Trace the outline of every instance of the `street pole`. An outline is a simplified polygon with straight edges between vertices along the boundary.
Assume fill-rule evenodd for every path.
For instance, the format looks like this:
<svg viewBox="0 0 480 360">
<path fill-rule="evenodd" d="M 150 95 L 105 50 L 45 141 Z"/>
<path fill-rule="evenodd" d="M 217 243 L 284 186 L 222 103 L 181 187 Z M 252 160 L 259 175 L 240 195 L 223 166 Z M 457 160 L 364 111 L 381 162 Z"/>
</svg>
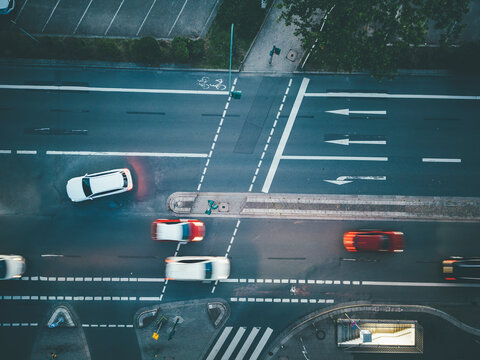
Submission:
<svg viewBox="0 0 480 360">
<path fill-rule="evenodd" d="M 231 30 L 230 47 L 230 51 L 229 70 L 229 75 L 228 90 L 228 94 L 230 97 L 231 91 L 231 76 L 232 58 L 233 40 L 234 25 L 232 22 L 231 26 Z"/>
</svg>

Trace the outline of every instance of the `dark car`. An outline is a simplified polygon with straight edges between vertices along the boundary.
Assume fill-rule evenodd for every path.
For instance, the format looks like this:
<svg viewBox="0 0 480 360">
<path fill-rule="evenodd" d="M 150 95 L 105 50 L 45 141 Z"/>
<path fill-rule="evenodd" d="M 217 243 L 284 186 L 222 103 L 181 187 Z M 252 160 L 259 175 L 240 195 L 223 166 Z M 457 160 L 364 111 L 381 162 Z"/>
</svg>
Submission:
<svg viewBox="0 0 480 360">
<path fill-rule="evenodd" d="M 458 280 L 463 280 L 480 281 L 480 257 L 471 257 L 467 258 L 461 257 L 450 257 L 450 258 L 442 262 L 442 272 L 445 280 L 453 281 Z"/>
<path fill-rule="evenodd" d="M 370 230 L 372 231 L 349 231 L 344 234 L 343 240 L 346 250 L 354 252 L 359 251 L 369 251 L 392 252 L 402 252 L 404 247 L 404 240 L 402 232 L 392 231 Z"/>
</svg>

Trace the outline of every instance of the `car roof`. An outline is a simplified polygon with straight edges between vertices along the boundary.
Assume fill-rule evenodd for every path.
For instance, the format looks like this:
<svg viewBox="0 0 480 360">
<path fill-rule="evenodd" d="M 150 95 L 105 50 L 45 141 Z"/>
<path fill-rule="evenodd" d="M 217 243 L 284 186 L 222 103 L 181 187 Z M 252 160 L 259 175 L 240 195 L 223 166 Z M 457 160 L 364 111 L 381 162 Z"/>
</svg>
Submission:
<svg viewBox="0 0 480 360">
<path fill-rule="evenodd" d="M 460 260 L 452 264 L 454 268 L 454 276 L 460 278 L 475 278 L 480 279 L 480 259 L 467 259 L 465 260 Z"/>
<path fill-rule="evenodd" d="M 187 223 L 180 222 L 157 223 L 156 235 L 158 239 L 171 240 L 179 240 L 183 239 L 183 234 L 184 228 L 183 230 L 184 225 L 188 227 Z"/>
<path fill-rule="evenodd" d="M 92 177 L 89 177 L 90 181 L 90 186 L 94 194 L 96 194 L 107 191 L 121 189 L 123 186 L 123 178 L 121 172 L 116 172 Z"/>
<path fill-rule="evenodd" d="M 381 242 L 382 236 L 384 236 L 388 238 L 388 235 L 375 232 L 377 233 L 360 233 L 355 235 L 354 242 L 356 246 L 358 249 L 367 250 L 376 250 L 380 248 L 381 248 Z"/>
</svg>

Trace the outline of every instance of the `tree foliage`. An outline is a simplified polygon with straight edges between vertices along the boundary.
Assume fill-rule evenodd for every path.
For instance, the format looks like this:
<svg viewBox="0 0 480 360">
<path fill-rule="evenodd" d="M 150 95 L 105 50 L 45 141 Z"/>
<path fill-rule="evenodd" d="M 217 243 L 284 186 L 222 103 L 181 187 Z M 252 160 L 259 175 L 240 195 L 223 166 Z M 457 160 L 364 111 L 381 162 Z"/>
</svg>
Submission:
<svg viewBox="0 0 480 360">
<path fill-rule="evenodd" d="M 337 71 L 368 70 L 376 76 L 392 75 L 397 70 L 400 56 L 411 47 L 425 43 L 430 26 L 439 31 L 441 46 L 456 41 L 463 27 L 460 23 L 464 14 L 468 12 L 469 0 L 284 0 L 281 4 L 282 12 L 280 17 L 287 25 L 294 24 L 296 28 L 296 35 L 301 36 L 304 49 L 310 49 L 314 43 L 317 43 L 310 58 L 322 58 L 320 62 L 329 68 Z"/>
</svg>

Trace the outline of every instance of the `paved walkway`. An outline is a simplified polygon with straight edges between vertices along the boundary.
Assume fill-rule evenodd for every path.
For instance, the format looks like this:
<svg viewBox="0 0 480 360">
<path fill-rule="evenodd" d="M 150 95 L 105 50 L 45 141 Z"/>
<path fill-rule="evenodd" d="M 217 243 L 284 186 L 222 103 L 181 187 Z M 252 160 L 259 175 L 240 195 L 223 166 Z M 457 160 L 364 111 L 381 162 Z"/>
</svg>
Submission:
<svg viewBox="0 0 480 360">
<path fill-rule="evenodd" d="M 300 39 L 294 35 L 295 28 L 292 26 L 287 27 L 283 21 L 277 21 L 282 11 L 274 6 L 280 1 L 276 0 L 270 9 L 260 30 L 256 37 L 241 70 L 246 71 L 268 72 L 275 73 L 290 73 L 295 71 L 303 55 Z M 269 53 L 272 49 L 274 45 L 282 50 L 279 55 L 273 55 L 272 63 L 269 64 L 270 57 Z M 289 54 L 294 56 L 287 57 Z"/>
<path fill-rule="evenodd" d="M 223 217 L 245 217 L 305 219 L 356 220 L 403 220 L 476 222 L 480 221 L 480 198 L 411 196 L 331 195 L 297 194 L 220 193 L 175 192 L 168 198 L 168 208 L 177 214 L 199 217 L 209 216 L 204 213 L 208 207 L 208 200 L 214 201 L 220 206 L 211 212 L 210 216 Z"/>
</svg>

